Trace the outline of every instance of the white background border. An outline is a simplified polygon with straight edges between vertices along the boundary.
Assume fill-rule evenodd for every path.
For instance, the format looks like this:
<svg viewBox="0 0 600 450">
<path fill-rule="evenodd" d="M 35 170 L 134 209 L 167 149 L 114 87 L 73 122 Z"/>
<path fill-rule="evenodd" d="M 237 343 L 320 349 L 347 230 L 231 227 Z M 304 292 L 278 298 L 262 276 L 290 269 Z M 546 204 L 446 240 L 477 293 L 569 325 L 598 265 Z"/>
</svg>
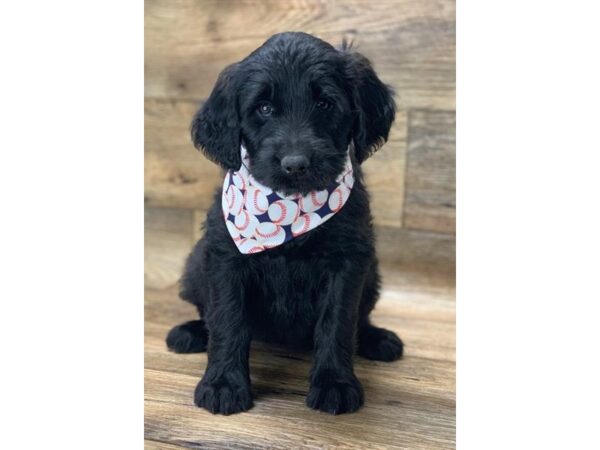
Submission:
<svg viewBox="0 0 600 450">
<path fill-rule="evenodd" d="M 458 256 L 457 389 L 458 449 L 567 449 L 600 448 L 598 405 L 600 401 L 599 336 L 600 270 L 600 156 L 599 92 L 600 16 L 597 2 L 489 1 L 460 1 L 458 5 L 457 166 L 457 252 Z"/>
<path fill-rule="evenodd" d="M 1 353 L 0 368 L 1 447 L 8 449 L 54 448 L 67 449 L 131 449 L 143 447 L 143 29 L 143 3 L 127 1 L 50 1 L 4 2 L 0 8 L 0 206 L 0 279 L 0 337 Z"/>
</svg>

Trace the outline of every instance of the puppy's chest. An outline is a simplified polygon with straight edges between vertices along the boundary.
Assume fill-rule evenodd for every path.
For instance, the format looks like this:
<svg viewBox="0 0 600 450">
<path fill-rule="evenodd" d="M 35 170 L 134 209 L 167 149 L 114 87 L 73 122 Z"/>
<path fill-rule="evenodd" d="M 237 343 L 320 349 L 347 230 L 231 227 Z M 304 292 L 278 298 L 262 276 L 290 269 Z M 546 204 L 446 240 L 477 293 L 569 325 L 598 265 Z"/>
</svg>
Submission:
<svg viewBox="0 0 600 450">
<path fill-rule="evenodd" d="M 264 320 L 276 323 L 283 327 L 294 326 L 298 324 L 306 325 L 313 322 L 318 301 L 325 283 L 319 261 L 314 259 L 297 259 L 281 257 L 266 259 L 261 265 L 254 278 L 250 308 L 254 310 L 257 316 Z"/>
</svg>

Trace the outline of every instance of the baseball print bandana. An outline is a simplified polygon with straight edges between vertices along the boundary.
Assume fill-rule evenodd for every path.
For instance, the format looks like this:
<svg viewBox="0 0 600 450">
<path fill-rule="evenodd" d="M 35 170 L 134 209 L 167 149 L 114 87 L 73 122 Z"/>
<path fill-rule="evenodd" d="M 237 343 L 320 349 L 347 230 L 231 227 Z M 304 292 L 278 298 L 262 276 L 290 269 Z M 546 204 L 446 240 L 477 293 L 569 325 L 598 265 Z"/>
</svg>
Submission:
<svg viewBox="0 0 600 450">
<path fill-rule="evenodd" d="M 222 209 L 227 228 L 234 242 L 242 254 L 258 253 L 280 245 L 315 228 L 329 219 L 342 208 L 348 199 L 354 183 L 354 177 L 349 152 L 348 153 L 344 170 L 326 189 L 312 192 L 303 197 L 299 195 L 286 196 L 276 192 L 258 182 L 248 171 L 250 160 L 245 148 L 242 144 L 241 149 L 242 164 L 238 171 L 229 170 L 225 176 L 222 192 Z"/>
</svg>

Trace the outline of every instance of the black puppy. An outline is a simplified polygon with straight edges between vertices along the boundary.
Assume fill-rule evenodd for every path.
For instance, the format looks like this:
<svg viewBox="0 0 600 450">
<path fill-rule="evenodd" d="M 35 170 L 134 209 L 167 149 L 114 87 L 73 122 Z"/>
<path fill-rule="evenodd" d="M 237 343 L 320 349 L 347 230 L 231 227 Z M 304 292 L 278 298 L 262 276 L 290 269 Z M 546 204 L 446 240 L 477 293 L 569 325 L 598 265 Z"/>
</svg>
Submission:
<svg viewBox="0 0 600 450">
<path fill-rule="evenodd" d="M 344 45 L 340 51 L 320 39 L 304 33 L 282 33 L 272 37 L 245 59 L 226 68 L 220 76 L 209 98 L 193 119 L 191 132 L 195 147 L 202 148 L 207 157 L 229 170 L 238 170 L 241 164 L 240 145 L 244 145 L 249 155 L 251 175 L 262 184 L 286 195 L 302 195 L 323 189 L 340 175 L 349 150 L 355 179 L 351 193 L 342 209 L 318 227 L 276 247 L 254 254 L 241 254 L 227 230 L 221 206 L 221 190 L 207 215 L 204 237 L 198 242 L 188 259 L 182 281 L 181 297 L 196 306 L 202 319 L 184 323 L 172 329 L 167 338 L 167 347 L 176 352 L 186 353 L 208 351 L 208 366 L 195 392 L 195 403 L 214 413 L 228 414 L 248 410 L 252 405 L 249 369 L 249 351 L 251 338 L 296 347 L 314 346 L 314 364 L 310 374 L 310 387 L 306 402 L 309 407 L 334 414 L 356 411 L 363 404 L 363 389 L 353 370 L 354 351 L 367 359 L 391 361 L 401 357 L 404 345 L 394 333 L 370 324 L 369 316 L 378 298 L 380 285 L 368 195 L 364 186 L 360 164 L 386 141 L 396 113 L 391 89 L 380 81 L 366 58 Z"/>
</svg>

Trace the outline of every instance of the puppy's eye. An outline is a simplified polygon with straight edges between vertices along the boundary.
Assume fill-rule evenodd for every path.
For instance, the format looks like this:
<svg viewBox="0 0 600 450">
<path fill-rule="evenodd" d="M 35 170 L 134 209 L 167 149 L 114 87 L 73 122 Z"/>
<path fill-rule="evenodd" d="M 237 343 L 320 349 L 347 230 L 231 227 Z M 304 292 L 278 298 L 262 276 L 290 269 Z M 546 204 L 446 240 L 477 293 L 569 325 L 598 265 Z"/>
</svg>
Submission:
<svg viewBox="0 0 600 450">
<path fill-rule="evenodd" d="M 332 109 L 333 105 L 329 102 L 325 100 L 321 99 L 322 100 L 318 100 L 316 104 L 317 108 L 321 109 L 326 111 Z"/>
<path fill-rule="evenodd" d="M 261 115 L 266 117 L 271 115 L 273 112 L 273 108 L 271 104 L 269 103 L 261 103 L 258 107 L 258 111 Z"/>
</svg>

